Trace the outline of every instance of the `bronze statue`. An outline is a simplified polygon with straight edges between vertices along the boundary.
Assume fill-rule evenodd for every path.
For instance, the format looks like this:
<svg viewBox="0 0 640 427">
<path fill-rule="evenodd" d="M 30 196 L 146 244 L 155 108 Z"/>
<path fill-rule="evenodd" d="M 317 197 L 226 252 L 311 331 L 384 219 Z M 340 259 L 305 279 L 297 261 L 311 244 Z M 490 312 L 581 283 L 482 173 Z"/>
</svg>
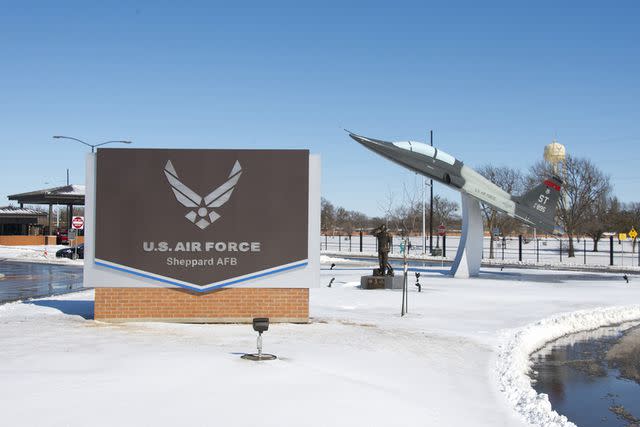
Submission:
<svg viewBox="0 0 640 427">
<path fill-rule="evenodd" d="M 371 231 L 371 234 L 376 237 L 378 245 L 378 252 L 379 268 L 374 270 L 374 276 L 394 276 L 394 271 L 388 261 L 388 254 L 391 249 L 392 241 L 392 236 L 388 231 L 386 226 L 383 224 Z"/>
</svg>

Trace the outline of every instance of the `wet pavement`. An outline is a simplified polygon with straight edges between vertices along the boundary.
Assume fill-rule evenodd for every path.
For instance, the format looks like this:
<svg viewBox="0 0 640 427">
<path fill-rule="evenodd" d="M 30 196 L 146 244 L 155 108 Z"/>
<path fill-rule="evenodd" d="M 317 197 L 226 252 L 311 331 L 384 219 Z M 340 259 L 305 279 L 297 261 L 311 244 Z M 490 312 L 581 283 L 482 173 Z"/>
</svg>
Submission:
<svg viewBox="0 0 640 427">
<path fill-rule="evenodd" d="M 59 265 L 5 261 L 0 261 L 0 303 L 36 297 L 48 296 L 70 292 L 82 289 L 83 271 L 82 266 Z"/>
<path fill-rule="evenodd" d="M 553 409 L 581 427 L 594 426 L 640 426 L 640 378 L 638 374 L 640 367 L 640 327 L 636 323 L 603 328 L 593 331 L 584 332 L 567 336 L 548 344 L 542 349 L 532 355 L 533 366 L 531 375 L 533 388 L 539 393 L 547 393 Z"/>
</svg>

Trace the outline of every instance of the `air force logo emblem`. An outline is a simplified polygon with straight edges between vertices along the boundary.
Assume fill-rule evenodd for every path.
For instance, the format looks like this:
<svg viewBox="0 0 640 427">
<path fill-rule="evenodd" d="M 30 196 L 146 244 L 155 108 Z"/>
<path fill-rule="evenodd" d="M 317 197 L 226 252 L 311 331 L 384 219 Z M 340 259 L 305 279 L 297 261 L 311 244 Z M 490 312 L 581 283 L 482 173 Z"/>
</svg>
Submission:
<svg viewBox="0 0 640 427">
<path fill-rule="evenodd" d="M 193 208 L 184 216 L 201 229 L 205 229 L 221 216 L 212 209 L 218 208 L 225 204 L 230 198 L 233 191 L 242 173 L 242 168 L 237 160 L 232 169 L 226 182 L 221 185 L 203 198 L 189 188 L 179 180 L 178 175 L 169 159 L 164 167 L 164 172 L 178 202 L 188 208 Z"/>
</svg>

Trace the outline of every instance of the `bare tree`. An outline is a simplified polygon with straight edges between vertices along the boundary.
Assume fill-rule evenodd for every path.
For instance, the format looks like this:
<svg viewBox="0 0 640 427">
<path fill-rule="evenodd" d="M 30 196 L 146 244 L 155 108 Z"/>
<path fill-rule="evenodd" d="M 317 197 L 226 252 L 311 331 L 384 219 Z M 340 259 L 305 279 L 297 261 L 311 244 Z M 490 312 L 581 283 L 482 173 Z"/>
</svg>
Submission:
<svg viewBox="0 0 640 427">
<path fill-rule="evenodd" d="M 389 188 L 388 191 L 384 199 L 378 203 L 379 207 L 385 215 L 385 225 L 389 228 L 389 224 L 392 219 L 394 215 L 395 198 L 395 194 Z"/>
<path fill-rule="evenodd" d="M 563 192 L 559 202 L 558 216 L 564 227 L 565 231 L 569 238 L 569 244 L 568 257 L 575 257 L 574 239 L 579 233 L 584 232 L 586 225 L 591 219 L 589 214 L 590 208 L 602 198 L 609 196 L 611 189 L 610 178 L 606 175 L 589 159 L 567 156 L 565 163 Z M 547 163 L 540 161 L 531 168 L 531 179 L 538 183 L 554 173 L 551 166 Z"/>
<path fill-rule="evenodd" d="M 640 202 L 632 202 L 628 204 L 627 203 L 625 210 L 627 210 L 630 214 L 631 226 L 635 228 L 640 228 Z"/>
<path fill-rule="evenodd" d="M 326 234 L 333 230 L 335 226 L 335 209 L 333 204 L 323 197 L 321 200 L 321 230 Z"/>
<path fill-rule="evenodd" d="M 636 229 L 636 233 L 640 227 L 640 203 L 636 202 L 632 202 L 627 205 L 625 209 L 628 213 L 630 225 L 629 223 L 629 230 L 632 228 Z M 633 239 L 632 246 L 634 251 L 636 251 L 636 246 L 638 242 L 637 236 Z"/>
<path fill-rule="evenodd" d="M 369 218 L 364 214 L 360 212 L 356 211 L 350 211 L 349 214 L 351 218 L 351 222 L 357 231 L 360 231 L 367 227 L 368 221 L 369 223 Z"/>
<path fill-rule="evenodd" d="M 524 191 L 525 185 L 525 181 L 524 177 L 520 171 L 506 166 L 495 166 L 488 164 L 478 169 L 478 172 L 494 184 L 511 194 L 518 195 Z M 520 225 L 518 221 L 499 211 L 485 203 L 481 204 L 484 215 L 487 228 L 491 234 L 496 227 L 501 230 L 502 235 L 507 235 L 518 229 Z M 491 237 L 489 252 L 489 258 L 494 258 L 494 241 Z"/>
<path fill-rule="evenodd" d="M 585 223 L 584 230 L 585 234 L 593 240 L 593 252 L 598 252 L 598 244 L 604 234 L 610 227 L 613 221 L 614 211 L 612 208 L 613 204 L 613 199 L 604 196 L 595 200 L 595 201 L 589 208 L 588 217 L 591 219 Z"/>
<path fill-rule="evenodd" d="M 403 195 L 401 204 L 394 209 L 394 216 L 396 228 L 400 231 L 403 236 L 407 236 L 415 233 L 422 217 L 422 209 L 421 202 L 419 199 L 419 194 L 417 189 L 411 189 L 410 191 L 404 183 L 403 188 Z"/>
<path fill-rule="evenodd" d="M 609 231 L 617 233 L 628 233 L 633 227 L 637 232 L 640 227 L 640 203 L 635 202 L 626 204 L 621 203 L 618 199 L 614 197 L 612 203 L 609 216 Z M 636 248 L 637 236 L 632 242 L 632 245 L 634 252 Z"/>
<path fill-rule="evenodd" d="M 336 210 L 336 224 L 340 230 L 349 235 L 353 232 L 353 227 L 352 218 L 349 211 L 342 207 L 338 207 Z"/>
<path fill-rule="evenodd" d="M 434 198 L 434 222 L 438 224 L 449 225 L 453 222 L 457 220 L 455 213 L 458 211 L 459 207 L 458 203 L 450 200 L 439 195 L 435 195 Z"/>
</svg>

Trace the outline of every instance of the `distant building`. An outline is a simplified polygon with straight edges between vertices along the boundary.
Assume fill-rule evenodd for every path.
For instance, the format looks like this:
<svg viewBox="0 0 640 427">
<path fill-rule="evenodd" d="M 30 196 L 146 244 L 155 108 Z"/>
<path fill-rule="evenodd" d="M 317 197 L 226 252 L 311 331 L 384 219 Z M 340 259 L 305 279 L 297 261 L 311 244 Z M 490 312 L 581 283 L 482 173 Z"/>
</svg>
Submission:
<svg viewBox="0 0 640 427">
<path fill-rule="evenodd" d="M 21 207 L 25 205 L 44 205 L 48 206 L 48 224 L 45 231 L 49 235 L 54 234 L 53 209 L 53 205 L 63 205 L 67 206 L 67 215 L 66 224 L 61 224 L 61 228 L 65 230 L 71 228 L 71 220 L 73 213 L 73 206 L 83 206 L 85 202 L 85 185 L 67 185 L 58 187 L 43 189 L 24 193 L 9 195 L 7 199 L 18 202 Z"/>
<path fill-rule="evenodd" d="M 16 207 L 15 206 L 0 207 L 0 235 L 41 235 L 47 220 L 47 213 L 33 209 Z"/>
</svg>

